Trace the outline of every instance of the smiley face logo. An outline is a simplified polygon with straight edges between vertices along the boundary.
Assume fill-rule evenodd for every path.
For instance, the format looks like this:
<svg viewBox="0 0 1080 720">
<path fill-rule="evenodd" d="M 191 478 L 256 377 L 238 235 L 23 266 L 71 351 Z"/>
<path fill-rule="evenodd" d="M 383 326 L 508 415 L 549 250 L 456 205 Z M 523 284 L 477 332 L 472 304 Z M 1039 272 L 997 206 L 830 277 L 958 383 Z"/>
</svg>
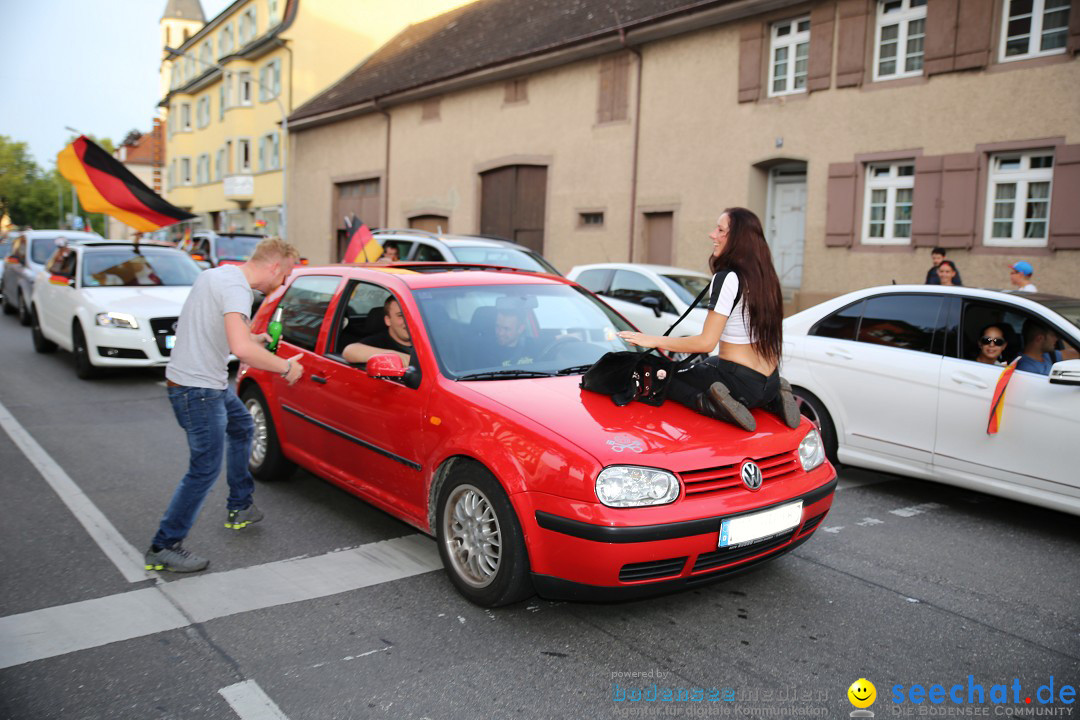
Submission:
<svg viewBox="0 0 1080 720">
<path fill-rule="evenodd" d="M 864 709 L 868 707 L 874 703 L 876 699 L 876 688 L 871 682 L 864 678 L 860 678 L 849 687 L 848 692 L 849 701 L 857 708 Z"/>
</svg>

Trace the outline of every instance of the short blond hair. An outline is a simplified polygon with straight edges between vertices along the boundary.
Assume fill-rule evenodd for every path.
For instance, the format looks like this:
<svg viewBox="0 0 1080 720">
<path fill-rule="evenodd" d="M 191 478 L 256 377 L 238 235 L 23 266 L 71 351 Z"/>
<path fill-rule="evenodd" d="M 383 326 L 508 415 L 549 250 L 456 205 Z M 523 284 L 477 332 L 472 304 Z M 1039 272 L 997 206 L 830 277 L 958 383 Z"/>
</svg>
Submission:
<svg viewBox="0 0 1080 720">
<path fill-rule="evenodd" d="M 256 262 L 261 262 L 281 260 L 288 258 L 294 262 L 298 262 L 300 258 L 299 252 L 296 248 L 279 237 L 267 237 L 259 242 L 251 255 L 250 260 Z"/>
</svg>

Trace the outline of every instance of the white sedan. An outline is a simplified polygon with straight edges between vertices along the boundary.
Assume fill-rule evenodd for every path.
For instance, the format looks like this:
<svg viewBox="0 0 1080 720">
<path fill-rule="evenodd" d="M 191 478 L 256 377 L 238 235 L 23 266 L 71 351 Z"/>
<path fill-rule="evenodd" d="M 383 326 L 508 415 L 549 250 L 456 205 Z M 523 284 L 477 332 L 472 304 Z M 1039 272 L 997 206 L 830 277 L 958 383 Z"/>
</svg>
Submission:
<svg viewBox="0 0 1080 720">
<path fill-rule="evenodd" d="M 711 276 L 698 271 L 667 266 L 626 263 L 604 263 L 572 267 L 567 277 L 593 292 L 642 331 L 647 334 L 662 335 L 686 310 L 701 290 L 709 284 Z M 697 307 L 671 332 L 675 338 L 701 334 L 708 311 L 702 307 Z"/>
<path fill-rule="evenodd" d="M 1011 293 L 965 288 L 896 285 L 858 290 L 793 315 L 785 320 L 782 374 L 790 381 L 804 413 L 820 428 L 830 460 L 955 485 L 1080 515 L 1080 358 L 1080 300 L 1052 295 Z M 981 334 L 993 324 L 1007 341 L 1000 359 L 1009 362 L 1024 350 L 1025 333 L 1058 340 L 1049 375 L 1016 370 L 1008 384 L 998 433 L 987 433 L 993 394 L 1004 366 L 976 361 Z"/>
<path fill-rule="evenodd" d="M 76 375 L 84 379 L 93 378 L 101 367 L 144 367 L 163 366 L 167 363 L 175 338 L 175 326 L 182 307 L 200 270 L 188 254 L 171 247 L 144 243 L 102 241 L 81 243 L 59 248 L 35 281 L 32 299 L 31 320 L 34 349 L 42 353 L 53 352 L 58 346 L 75 354 Z"/>
</svg>

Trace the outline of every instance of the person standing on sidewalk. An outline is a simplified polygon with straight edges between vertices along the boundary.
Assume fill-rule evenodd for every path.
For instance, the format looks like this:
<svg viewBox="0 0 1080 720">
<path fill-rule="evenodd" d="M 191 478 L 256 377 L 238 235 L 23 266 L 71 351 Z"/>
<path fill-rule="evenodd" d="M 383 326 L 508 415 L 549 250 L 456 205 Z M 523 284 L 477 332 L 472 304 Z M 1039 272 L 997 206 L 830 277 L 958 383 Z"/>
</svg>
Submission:
<svg viewBox="0 0 1080 720">
<path fill-rule="evenodd" d="M 270 336 L 251 334 L 249 327 L 254 288 L 268 295 L 281 286 L 300 256 L 295 248 L 277 237 L 260 241 L 249 260 L 239 266 L 227 265 L 204 271 L 195 282 L 181 312 L 176 329 L 176 342 L 166 368 L 168 395 L 179 424 L 186 432 L 190 453 L 189 468 L 177 488 L 145 556 L 145 569 L 192 573 L 206 568 L 210 560 L 193 554 L 182 546 L 206 497 L 220 473 L 224 455 L 229 492 L 225 527 L 238 530 L 264 518 L 252 500 L 254 484 L 247 466 L 255 427 L 248 411 L 228 383 L 228 354 L 255 368 L 280 373 L 291 386 L 304 375 L 298 358 L 284 359 L 262 347 Z"/>
</svg>

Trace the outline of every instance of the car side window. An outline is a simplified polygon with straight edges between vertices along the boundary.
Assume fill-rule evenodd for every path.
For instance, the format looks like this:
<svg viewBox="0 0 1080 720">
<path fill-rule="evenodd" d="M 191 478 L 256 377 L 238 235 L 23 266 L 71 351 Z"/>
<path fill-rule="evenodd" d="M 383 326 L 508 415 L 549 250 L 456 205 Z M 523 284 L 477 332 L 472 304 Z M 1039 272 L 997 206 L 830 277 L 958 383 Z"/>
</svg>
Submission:
<svg viewBox="0 0 1080 720">
<path fill-rule="evenodd" d="M 50 272 L 55 272 L 56 274 L 70 279 L 75 277 L 75 273 L 77 257 L 77 253 L 72 250 L 66 250 L 57 254 L 53 264 L 56 266 L 56 270 Z"/>
<path fill-rule="evenodd" d="M 605 294 L 613 271 L 609 269 L 591 269 L 584 271 L 577 276 L 576 282 L 595 294 Z"/>
<path fill-rule="evenodd" d="M 297 278 L 289 287 L 278 306 L 282 311 L 283 340 L 306 350 L 314 351 L 326 312 L 340 283 L 340 278 L 336 276 L 309 275 Z"/>
<path fill-rule="evenodd" d="M 811 330 L 809 334 L 815 336 L 855 341 L 857 335 L 859 323 L 865 308 L 865 301 L 861 300 L 855 303 L 835 312 L 819 321 Z"/>
<path fill-rule="evenodd" d="M 375 284 L 363 282 L 355 282 L 343 295 L 343 311 L 338 316 L 336 338 L 333 344 L 333 354 L 340 355 L 346 346 L 364 339 L 383 330 L 386 326 L 384 320 L 384 304 L 391 294 L 388 290 Z"/>
<path fill-rule="evenodd" d="M 879 296 L 867 299 L 859 327 L 857 339 L 861 342 L 929 353 L 933 352 L 933 339 L 943 322 L 942 314 L 943 300 L 942 296 L 915 294 L 910 295 L 899 294 Z"/>
<path fill-rule="evenodd" d="M 61 266 L 65 258 L 66 258 L 70 251 L 62 250 L 53 257 L 46 266 L 46 271 L 55 275 L 61 274 Z"/>
<path fill-rule="evenodd" d="M 10 256 L 13 257 L 21 263 L 25 263 L 25 248 L 26 242 L 25 237 L 20 236 L 15 239 Z"/>
<path fill-rule="evenodd" d="M 441 262 L 449 260 L 443 256 L 439 249 L 433 246 L 422 243 L 417 243 L 415 255 L 412 259 L 417 261 L 428 262 Z"/>
<path fill-rule="evenodd" d="M 660 310 L 664 312 L 675 313 L 675 309 L 659 287 L 647 277 L 637 272 L 622 270 L 617 270 L 613 276 L 610 289 L 606 294 L 613 298 L 639 304 L 647 298 L 655 298 L 660 304 Z"/>
<path fill-rule="evenodd" d="M 1006 304 L 987 301 L 966 301 L 963 313 L 961 344 L 961 357 L 968 360 L 975 360 L 979 355 L 979 342 L 982 331 L 992 324 L 1000 329 L 1006 343 L 999 359 L 1004 363 L 1009 363 L 1023 353 L 1024 347 L 1023 329 L 1029 321 L 1055 330 L 1059 339 L 1059 348 L 1072 348 L 1071 344 L 1063 340 L 1065 336 L 1049 322 L 1026 311 Z"/>
</svg>

